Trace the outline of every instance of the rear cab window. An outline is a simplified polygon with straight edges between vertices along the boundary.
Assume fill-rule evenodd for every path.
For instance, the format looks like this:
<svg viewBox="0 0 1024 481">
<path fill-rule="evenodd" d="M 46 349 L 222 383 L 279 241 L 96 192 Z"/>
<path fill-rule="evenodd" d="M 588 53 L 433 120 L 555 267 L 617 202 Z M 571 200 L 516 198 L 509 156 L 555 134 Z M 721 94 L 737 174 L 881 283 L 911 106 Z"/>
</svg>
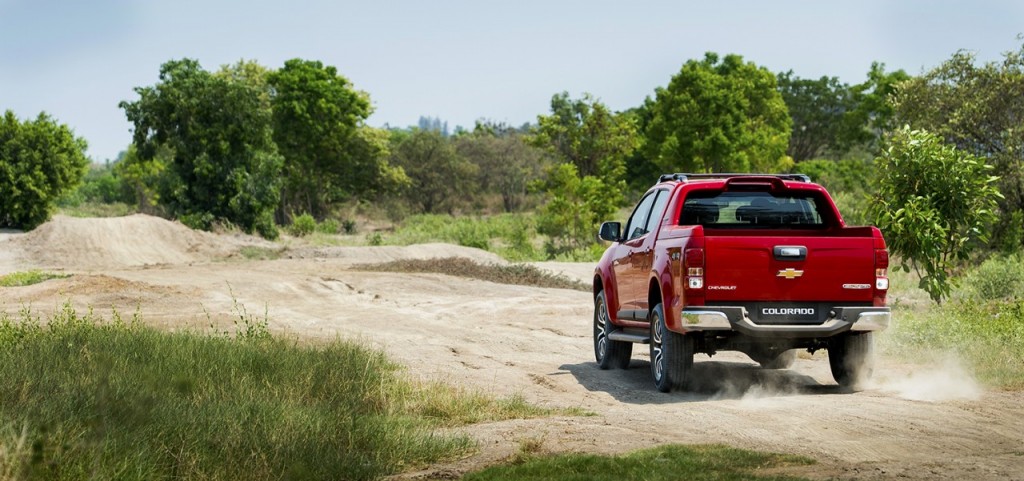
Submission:
<svg viewBox="0 0 1024 481">
<path fill-rule="evenodd" d="M 831 209 L 820 193 L 812 191 L 789 190 L 769 191 L 729 191 L 704 189 L 692 191 L 686 196 L 679 220 L 679 225 L 701 225 L 708 228 L 779 229 L 825 229 L 833 226 L 837 223 L 830 215 Z"/>
</svg>

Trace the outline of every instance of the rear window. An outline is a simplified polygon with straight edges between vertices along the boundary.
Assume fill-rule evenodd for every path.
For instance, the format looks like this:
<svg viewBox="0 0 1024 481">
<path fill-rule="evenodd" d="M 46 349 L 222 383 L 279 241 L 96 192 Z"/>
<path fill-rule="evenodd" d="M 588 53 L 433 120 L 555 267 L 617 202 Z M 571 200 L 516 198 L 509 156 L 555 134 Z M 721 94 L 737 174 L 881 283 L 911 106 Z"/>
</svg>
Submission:
<svg viewBox="0 0 1024 481">
<path fill-rule="evenodd" d="M 771 192 L 693 191 L 686 197 L 680 218 L 680 225 L 702 225 L 708 227 L 735 228 L 825 228 L 828 221 L 823 215 L 826 211 L 823 198 L 814 193 L 790 192 Z"/>
</svg>

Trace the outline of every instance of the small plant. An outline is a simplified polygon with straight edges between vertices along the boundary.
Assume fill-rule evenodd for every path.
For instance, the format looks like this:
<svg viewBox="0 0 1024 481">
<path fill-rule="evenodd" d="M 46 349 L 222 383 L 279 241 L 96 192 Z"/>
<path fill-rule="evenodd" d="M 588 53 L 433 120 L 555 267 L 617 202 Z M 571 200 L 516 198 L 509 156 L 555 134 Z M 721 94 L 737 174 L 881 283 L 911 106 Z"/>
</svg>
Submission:
<svg viewBox="0 0 1024 481">
<path fill-rule="evenodd" d="M 340 225 L 337 220 L 328 218 L 317 224 L 316 231 L 325 234 L 333 235 L 340 233 Z"/>
<path fill-rule="evenodd" d="M 371 246 L 378 246 L 383 245 L 384 241 L 383 236 L 379 232 L 375 232 L 367 235 L 367 243 Z"/>
<path fill-rule="evenodd" d="M 317 226 L 315 219 L 309 213 L 305 213 L 293 218 L 292 223 L 289 227 L 289 233 L 297 237 L 304 237 L 312 233 L 316 230 Z"/>
<path fill-rule="evenodd" d="M 357 225 L 355 221 L 347 219 L 342 221 L 342 225 L 345 235 L 353 235 L 357 233 Z"/>
<path fill-rule="evenodd" d="M 37 270 L 30 270 L 11 273 L 4 276 L 0 276 L 0 287 L 12 287 L 27 286 L 40 283 L 52 279 L 66 278 L 70 275 L 45 272 Z"/>
</svg>

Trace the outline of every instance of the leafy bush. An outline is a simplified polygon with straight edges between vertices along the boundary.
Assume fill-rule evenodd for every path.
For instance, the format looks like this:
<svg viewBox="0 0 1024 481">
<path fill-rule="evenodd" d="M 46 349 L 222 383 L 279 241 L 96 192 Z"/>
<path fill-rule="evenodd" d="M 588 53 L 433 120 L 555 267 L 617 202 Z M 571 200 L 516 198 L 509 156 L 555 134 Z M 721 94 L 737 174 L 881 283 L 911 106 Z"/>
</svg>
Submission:
<svg viewBox="0 0 1024 481">
<path fill-rule="evenodd" d="M 341 226 L 337 220 L 328 218 L 317 224 L 316 231 L 325 234 L 329 234 L 331 235 L 340 233 Z"/>
<path fill-rule="evenodd" d="M 900 257 L 904 269 L 914 268 L 920 276 L 920 286 L 937 302 L 948 296 L 953 284 L 952 275 L 957 263 L 966 261 L 970 252 L 978 243 L 987 241 L 989 227 L 996 217 L 996 202 L 1001 196 L 993 183 L 998 179 L 990 175 L 991 169 L 981 158 L 944 143 L 942 139 L 930 132 L 905 128 L 896 131 L 887 139 L 881 155 L 876 161 L 879 171 L 879 190 L 870 206 L 877 224 L 885 234 L 889 248 Z"/>
<path fill-rule="evenodd" d="M 1018 255 L 1010 256 L 997 256 L 984 261 L 979 267 L 969 273 L 964 280 L 964 290 L 971 298 L 983 300 L 995 300 L 1016 297 L 1024 298 L 1024 260 Z"/>
<path fill-rule="evenodd" d="M 293 218 L 292 223 L 289 227 L 289 232 L 293 235 L 299 237 L 304 237 L 313 233 L 317 229 L 317 224 L 314 218 L 309 214 L 302 214 Z"/>
<path fill-rule="evenodd" d="M 58 200 L 77 186 L 83 177 L 89 162 L 85 154 L 86 146 L 85 140 L 75 137 L 69 127 L 58 123 L 42 112 L 35 120 L 19 121 L 12 111 L 7 111 L 0 119 L 0 200 L 0 227 L 12 227 L 29 230 L 47 221 Z"/>
<path fill-rule="evenodd" d="M 346 235 L 353 235 L 357 233 L 357 223 L 353 220 L 349 220 L 347 219 L 342 222 L 342 227 Z"/>
</svg>

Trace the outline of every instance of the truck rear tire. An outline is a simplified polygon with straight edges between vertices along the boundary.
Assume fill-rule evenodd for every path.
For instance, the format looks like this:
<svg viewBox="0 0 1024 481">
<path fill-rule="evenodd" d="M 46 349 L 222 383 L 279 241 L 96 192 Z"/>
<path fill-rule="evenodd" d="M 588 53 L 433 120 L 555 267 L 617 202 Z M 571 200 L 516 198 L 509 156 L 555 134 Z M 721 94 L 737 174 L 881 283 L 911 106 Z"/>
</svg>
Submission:
<svg viewBox="0 0 1024 481">
<path fill-rule="evenodd" d="M 615 330 L 615 326 L 611 324 L 604 293 L 602 289 L 595 297 L 594 328 L 594 341 L 595 357 L 599 368 L 605 370 L 613 368 L 620 369 L 626 369 L 630 363 L 633 344 L 629 342 L 612 340 L 607 337 L 609 333 Z"/>
<path fill-rule="evenodd" d="M 650 352 L 652 375 L 658 390 L 662 392 L 669 392 L 674 389 L 683 388 L 692 369 L 695 347 L 694 338 L 668 330 L 665 324 L 665 319 L 663 307 L 659 302 L 650 313 Z"/>
<path fill-rule="evenodd" d="M 873 337 L 871 332 L 863 333 L 848 333 L 837 336 L 830 340 L 827 348 L 830 367 L 834 378 L 841 387 L 856 388 L 871 377 L 873 370 Z"/>
</svg>

